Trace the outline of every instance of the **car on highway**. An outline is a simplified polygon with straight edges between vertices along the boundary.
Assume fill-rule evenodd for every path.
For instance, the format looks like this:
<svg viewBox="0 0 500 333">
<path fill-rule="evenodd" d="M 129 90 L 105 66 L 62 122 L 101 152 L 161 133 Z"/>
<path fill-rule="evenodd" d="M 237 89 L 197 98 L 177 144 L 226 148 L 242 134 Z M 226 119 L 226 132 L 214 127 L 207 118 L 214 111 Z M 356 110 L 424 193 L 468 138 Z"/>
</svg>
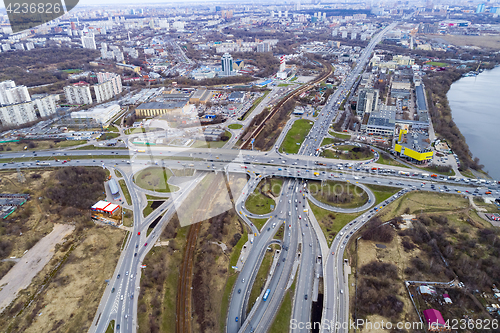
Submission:
<svg viewBox="0 0 500 333">
<path fill-rule="evenodd" d="M 238 289 L 238 294 L 242 293 L 241 292 L 241 289 Z"/>
<path fill-rule="evenodd" d="M 235 321 L 238 322 L 238 317 L 237 318 L 236 316 Z"/>
</svg>

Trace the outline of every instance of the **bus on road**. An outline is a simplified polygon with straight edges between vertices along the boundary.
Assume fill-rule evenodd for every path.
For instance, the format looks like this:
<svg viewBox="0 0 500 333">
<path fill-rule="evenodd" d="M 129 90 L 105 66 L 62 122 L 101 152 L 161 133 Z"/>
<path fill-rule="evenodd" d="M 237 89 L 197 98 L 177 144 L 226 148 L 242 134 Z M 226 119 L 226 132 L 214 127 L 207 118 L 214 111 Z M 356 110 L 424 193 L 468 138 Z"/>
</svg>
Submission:
<svg viewBox="0 0 500 333">
<path fill-rule="evenodd" d="M 269 295 L 270 291 L 270 289 L 267 289 L 263 297 L 263 301 L 266 301 Z"/>
</svg>

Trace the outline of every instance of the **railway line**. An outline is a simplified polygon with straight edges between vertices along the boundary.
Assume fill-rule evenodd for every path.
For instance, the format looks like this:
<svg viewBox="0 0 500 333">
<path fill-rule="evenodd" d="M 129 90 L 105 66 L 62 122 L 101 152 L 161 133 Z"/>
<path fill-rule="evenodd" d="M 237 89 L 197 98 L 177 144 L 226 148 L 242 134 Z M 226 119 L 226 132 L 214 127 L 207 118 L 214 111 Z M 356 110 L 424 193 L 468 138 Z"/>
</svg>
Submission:
<svg viewBox="0 0 500 333">
<path fill-rule="evenodd" d="M 271 111 L 266 117 L 253 131 L 246 141 L 242 144 L 240 149 L 247 149 L 250 147 L 252 140 L 256 138 L 262 131 L 267 121 L 271 119 L 284 104 L 296 96 L 297 96 L 306 91 L 317 84 L 323 81 L 330 76 L 333 72 L 333 68 L 324 63 L 324 73 L 314 80 L 314 81 L 304 85 L 296 90 L 292 93 L 287 96 L 280 101 L 273 107 Z"/>
</svg>

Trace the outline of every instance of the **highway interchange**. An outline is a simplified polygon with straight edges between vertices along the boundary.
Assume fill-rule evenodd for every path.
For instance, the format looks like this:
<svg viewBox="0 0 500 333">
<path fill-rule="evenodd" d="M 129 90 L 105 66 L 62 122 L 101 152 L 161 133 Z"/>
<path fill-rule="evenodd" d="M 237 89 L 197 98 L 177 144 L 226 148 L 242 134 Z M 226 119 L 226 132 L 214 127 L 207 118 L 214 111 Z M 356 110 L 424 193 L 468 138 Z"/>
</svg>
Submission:
<svg viewBox="0 0 500 333">
<path fill-rule="evenodd" d="M 313 298 L 317 293 L 317 279 L 323 277 L 324 293 L 322 319 L 322 332 L 346 332 L 345 324 L 333 329 L 331 323 L 349 323 L 349 293 L 344 271 L 345 265 L 343 257 L 346 244 L 372 216 L 406 192 L 420 190 L 475 195 L 483 195 L 489 189 L 481 185 L 473 185 L 469 182 L 427 177 L 421 172 L 413 172 L 408 176 L 397 173 L 408 169 L 378 164 L 375 160 L 353 161 L 332 160 L 315 156 L 332 122 L 339 114 L 339 106 L 352 91 L 375 46 L 386 32 L 398 23 L 394 22 L 374 37 L 359 59 L 356 66 L 336 92 L 330 96 L 324 109 L 318 116 L 310 132 L 305 139 L 297 155 L 280 154 L 277 146 L 271 152 L 244 151 L 229 149 L 198 149 L 151 147 L 138 149 L 131 144 L 128 149 L 69 150 L 7 153 L 2 154 L 0 168 L 7 169 L 40 168 L 50 166 L 102 166 L 117 170 L 122 174 L 131 196 L 134 215 L 134 225 L 122 252 L 114 273 L 104 293 L 89 332 L 105 332 L 110 321 L 115 319 L 115 331 L 136 333 L 137 329 L 137 308 L 142 262 L 181 203 L 209 172 L 243 173 L 249 176 L 241 196 L 235 198 L 235 209 L 254 236 L 250 251 L 241 269 L 231 295 L 225 330 L 229 333 L 244 332 L 267 332 L 292 280 L 296 282 L 291 320 L 303 323 L 310 322 Z M 190 182 L 184 183 L 175 195 L 163 194 L 167 200 L 146 218 L 141 215 L 146 202 L 143 190 L 134 183 L 133 175 L 142 169 L 157 164 L 169 168 L 192 168 L 196 171 Z M 305 189 L 307 180 L 334 180 L 352 183 L 362 188 L 368 195 L 369 201 L 362 206 L 348 211 L 319 203 Z M 283 177 L 284 181 L 274 212 L 257 217 L 246 209 L 245 202 L 264 177 Z M 308 200 L 323 208 L 338 212 L 358 212 L 362 214 L 342 228 L 328 248 L 325 237 L 308 208 Z M 263 257 L 270 243 L 279 244 L 280 253 L 263 290 L 251 310 L 248 303 L 250 292 Z M 402 190 L 375 206 L 375 196 L 365 185 L 371 184 L 398 187 Z M 269 218 L 260 231 L 248 217 Z M 153 231 L 147 236 L 148 226 L 159 217 L 160 219 Z M 284 225 L 283 239 L 274 239 L 276 232 Z M 266 289 L 270 289 L 269 297 L 264 301 L 262 297 Z M 296 328 L 293 332 L 308 332 L 307 328 Z"/>
</svg>

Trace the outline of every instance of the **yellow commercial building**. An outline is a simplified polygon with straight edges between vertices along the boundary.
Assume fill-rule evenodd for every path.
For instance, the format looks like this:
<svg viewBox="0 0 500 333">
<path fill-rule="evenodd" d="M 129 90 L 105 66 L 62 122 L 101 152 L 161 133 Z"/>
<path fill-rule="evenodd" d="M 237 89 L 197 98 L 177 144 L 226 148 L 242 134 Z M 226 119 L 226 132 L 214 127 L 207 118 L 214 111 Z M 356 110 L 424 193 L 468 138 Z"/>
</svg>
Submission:
<svg viewBox="0 0 500 333">
<path fill-rule="evenodd" d="M 394 148 L 395 151 L 398 152 L 401 157 L 405 157 L 415 162 L 420 163 L 425 162 L 431 160 L 433 156 L 433 152 L 428 138 L 428 134 L 420 131 L 413 131 L 409 133 L 407 130 L 401 129 L 399 133 L 399 136 Z"/>
</svg>

